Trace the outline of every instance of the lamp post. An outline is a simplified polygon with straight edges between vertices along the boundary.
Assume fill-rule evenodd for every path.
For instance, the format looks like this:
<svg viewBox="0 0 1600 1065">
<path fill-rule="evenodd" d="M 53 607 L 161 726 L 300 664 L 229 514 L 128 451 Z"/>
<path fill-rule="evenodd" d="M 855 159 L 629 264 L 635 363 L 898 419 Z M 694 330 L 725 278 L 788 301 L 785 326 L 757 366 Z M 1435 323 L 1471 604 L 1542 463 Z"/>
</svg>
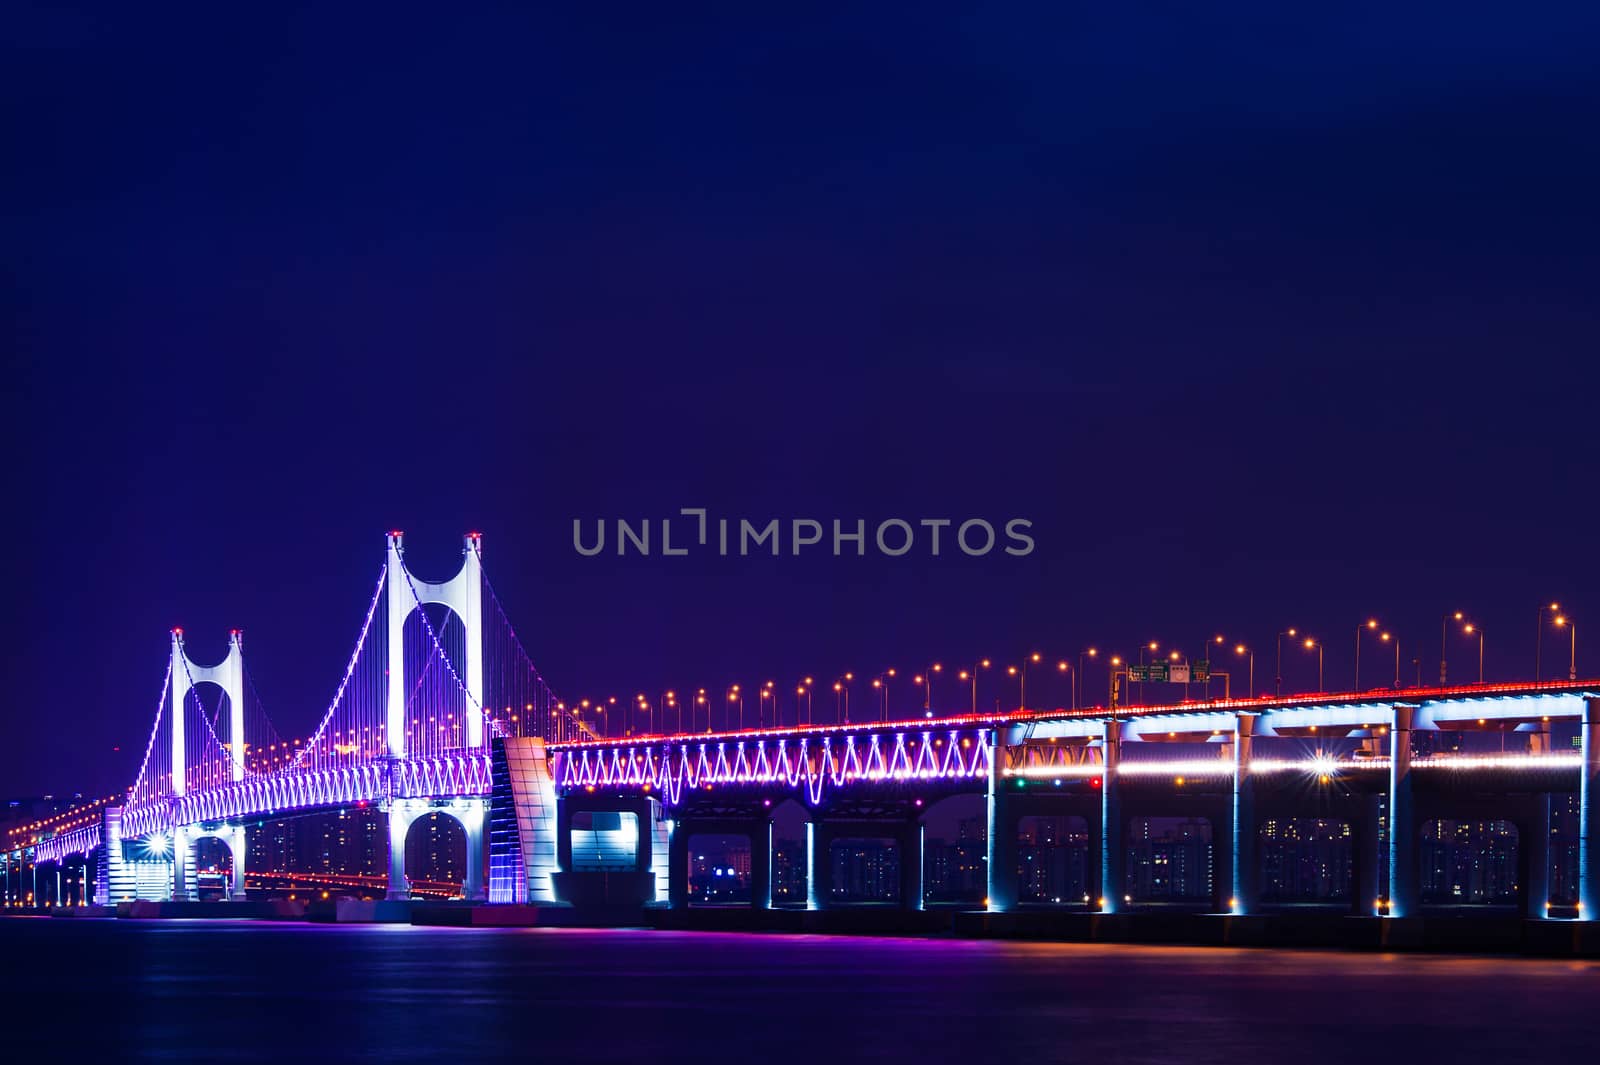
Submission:
<svg viewBox="0 0 1600 1065">
<path fill-rule="evenodd" d="M 1318 652 L 1319 671 L 1318 692 L 1323 691 L 1323 677 L 1324 649 L 1321 642 L 1309 637 L 1305 639 L 1303 646 L 1308 650 L 1314 649 Z"/>
<path fill-rule="evenodd" d="M 1029 664 L 1038 664 L 1041 660 L 1041 654 L 1036 652 L 1024 658 L 1019 671 L 1019 709 L 1026 711 L 1025 685 L 1026 681 L 1026 672 Z"/>
<path fill-rule="evenodd" d="M 1094 658 L 1099 654 L 1096 648 L 1091 647 L 1079 653 L 1077 670 L 1073 676 L 1073 708 L 1077 710 L 1079 703 L 1079 689 L 1084 668 L 1084 657 Z"/>
<path fill-rule="evenodd" d="M 933 715 L 932 695 L 932 682 L 934 675 L 942 672 L 942 664 L 936 662 L 931 664 L 924 675 L 925 693 L 925 701 L 924 705 L 925 717 L 931 719 Z"/>
<path fill-rule="evenodd" d="M 897 672 L 893 669 L 888 669 L 873 678 L 872 684 L 874 688 L 880 690 L 882 695 L 881 704 L 881 720 L 885 722 L 889 721 L 889 693 L 888 682 Z"/>
<path fill-rule="evenodd" d="M 1281 653 L 1283 637 L 1295 638 L 1298 634 L 1296 628 L 1289 628 L 1277 634 L 1275 664 L 1275 695 L 1281 696 L 1282 679 L 1281 674 Z"/>
<path fill-rule="evenodd" d="M 732 684 L 727 693 L 727 702 L 737 704 L 738 723 L 739 730 L 743 730 L 743 698 L 741 689 L 739 684 Z M 725 728 L 727 723 L 727 711 L 725 707 Z"/>
<path fill-rule="evenodd" d="M 1441 687 L 1447 685 L 1447 628 L 1450 620 L 1463 621 L 1463 614 L 1460 610 L 1443 615 L 1441 622 L 1441 655 L 1439 681 Z"/>
<path fill-rule="evenodd" d="M 1376 631 L 1380 627 L 1376 618 L 1369 618 L 1365 624 L 1356 628 L 1355 633 L 1355 653 L 1354 684 L 1352 691 L 1357 692 L 1361 691 L 1360 676 L 1360 663 L 1361 639 L 1363 630 Z"/>
<path fill-rule="evenodd" d="M 1552 601 L 1547 607 L 1541 604 L 1538 610 L 1536 633 L 1536 657 L 1535 682 L 1541 680 L 1542 650 L 1544 617 L 1547 609 L 1553 615 L 1559 614 L 1560 604 Z"/>
<path fill-rule="evenodd" d="M 1463 625 L 1463 634 L 1470 636 L 1475 634 L 1478 638 L 1478 684 L 1484 684 L 1484 631 L 1482 627 L 1469 621 Z"/>
<path fill-rule="evenodd" d="M 707 719 L 707 732 L 711 731 L 710 712 L 705 689 L 698 689 L 694 702 L 694 706 L 691 710 L 691 722 L 690 731 L 694 731 L 697 727 L 697 717 L 698 711 L 695 707 L 706 707 Z"/>
<path fill-rule="evenodd" d="M 971 712 L 975 715 L 977 711 L 977 675 L 980 668 L 986 669 L 990 667 L 991 663 L 989 659 L 983 659 L 973 664 L 970 670 L 962 670 L 958 675 L 958 679 L 964 681 L 970 681 L 971 687 Z"/>
<path fill-rule="evenodd" d="M 1246 656 L 1248 660 L 1248 678 L 1247 698 L 1255 698 L 1253 674 L 1254 670 L 1254 657 L 1253 650 L 1242 644 L 1237 644 L 1234 649 L 1236 656 Z"/>
<path fill-rule="evenodd" d="M 1398 690 L 1401 686 L 1400 667 L 1401 662 L 1399 641 L 1397 637 L 1384 630 L 1379 637 L 1381 642 L 1392 642 L 1394 646 L 1394 674 L 1393 687 Z"/>
<path fill-rule="evenodd" d="M 1576 680 L 1575 655 L 1576 627 L 1575 622 L 1563 615 L 1558 615 L 1554 620 L 1555 626 L 1568 628 L 1570 632 L 1569 670 L 1569 680 Z"/>
<path fill-rule="evenodd" d="M 842 720 L 844 724 L 849 722 L 849 684 L 854 678 L 852 672 L 847 672 L 833 682 L 833 689 L 836 694 L 836 721 Z M 842 698 L 842 719 L 840 713 L 840 704 Z"/>
<path fill-rule="evenodd" d="M 1116 703 L 1116 679 L 1123 665 L 1123 660 L 1120 656 L 1114 655 L 1109 659 L 1108 678 L 1108 707 L 1115 717 Z"/>
<path fill-rule="evenodd" d="M 1058 672 L 1068 674 L 1071 691 L 1071 697 L 1072 708 L 1076 710 L 1076 697 L 1077 677 L 1073 670 L 1072 664 L 1065 660 L 1058 661 Z"/>
</svg>

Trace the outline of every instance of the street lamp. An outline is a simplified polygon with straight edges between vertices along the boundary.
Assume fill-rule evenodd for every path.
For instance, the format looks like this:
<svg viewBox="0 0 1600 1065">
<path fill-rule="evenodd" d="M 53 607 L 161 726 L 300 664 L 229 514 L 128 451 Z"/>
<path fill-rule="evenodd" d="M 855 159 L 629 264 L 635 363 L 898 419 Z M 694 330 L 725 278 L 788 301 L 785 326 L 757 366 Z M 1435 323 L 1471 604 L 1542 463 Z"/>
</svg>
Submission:
<svg viewBox="0 0 1600 1065">
<path fill-rule="evenodd" d="M 1296 628 L 1289 628 L 1277 634 L 1275 664 L 1275 694 L 1281 697 L 1281 659 L 1282 639 L 1286 636 L 1293 638 L 1298 635 Z"/>
<path fill-rule="evenodd" d="M 1385 630 L 1379 637 L 1381 642 L 1392 642 L 1394 646 L 1394 678 L 1393 685 L 1396 690 L 1401 687 L 1400 668 L 1401 660 L 1399 639 Z"/>
<path fill-rule="evenodd" d="M 1463 633 L 1470 636 L 1476 634 L 1478 638 L 1478 684 L 1484 684 L 1484 631 L 1482 627 L 1469 621 L 1464 624 Z"/>
<path fill-rule="evenodd" d="M 1091 647 L 1080 653 L 1077 670 L 1073 677 L 1073 709 L 1079 708 L 1079 695 L 1080 679 L 1083 673 L 1085 657 L 1092 658 L 1097 657 L 1098 653 L 1096 648 Z"/>
<path fill-rule="evenodd" d="M 1253 675 L 1254 669 L 1254 656 L 1253 651 L 1243 644 L 1237 644 L 1234 649 L 1235 656 L 1246 656 L 1248 660 L 1248 678 L 1247 698 L 1255 698 Z"/>
<path fill-rule="evenodd" d="M 1365 624 L 1356 628 L 1355 633 L 1355 664 L 1354 675 L 1355 679 L 1353 691 L 1357 692 L 1361 691 L 1360 676 L 1360 664 L 1361 638 L 1363 629 L 1376 632 L 1379 628 L 1379 624 L 1376 618 L 1369 618 Z"/>
<path fill-rule="evenodd" d="M 970 681 L 971 687 L 971 712 L 975 715 L 977 711 L 977 675 L 980 668 L 985 669 L 990 668 L 991 661 L 985 658 L 975 663 L 970 670 L 963 670 L 959 672 L 958 679 L 962 681 Z"/>
<path fill-rule="evenodd" d="M 1308 650 L 1317 649 L 1319 666 L 1319 678 L 1317 692 L 1323 691 L 1323 678 L 1324 648 L 1320 641 L 1309 637 L 1304 640 L 1303 647 Z"/>
<path fill-rule="evenodd" d="M 1447 682 L 1447 657 L 1446 653 L 1447 643 L 1447 626 L 1451 620 L 1461 622 L 1464 614 L 1460 611 L 1444 614 L 1441 623 L 1441 656 L 1439 682 L 1441 686 L 1445 686 Z"/>
<path fill-rule="evenodd" d="M 854 680 L 853 672 L 847 672 L 834 681 L 833 688 L 836 695 L 836 721 L 842 720 L 845 724 L 849 722 L 849 683 Z M 840 705 L 841 697 L 843 706 L 842 719 L 840 715 Z"/>
<path fill-rule="evenodd" d="M 1547 609 L 1553 615 L 1559 614 L 1560 604 L 1552 601 L 1547 607 L 1541 604 L 1538 611 L 1538 620 L 1536 632 L 1536 662 L 1535 679 L 1537 683 L 1541 678 L 1543 630 L 1543 619 Z"/>
<path fill-rule="evenodd" d="M 1019 671 L 1019 709 L 1025 711 L 1026 707 L 1025 689 L 1026 677 L 1026 671 L 1029 664 L 1038 664 L 1041 660 L 1041 654 L 1036 652 L 1024 658 Z"/>
<path fill-rule="evenodd" d="M 738 725 L 739 729 L 743 731 L 743 695 L 739 684 L 734 684 L 728 689 L 727 698 L 728 703 L 737 703 Z M 725 728 L 727 723 L 727 711 L 725 707 Z M 709 727 L 709 715 L 708 718 L 708 731 L 711 731 Z"/>
<path fill-rule="evenodd" d="M 882 720 L 886 723 L 889 719 L 889 699 L 888 680 L 896 675 L 896 670 L 891 668 L 881 673 L 873 679 L 872 686 L 882 691 Z"/>
<path fill-rule="evenodd" d="M 1564 615 L 1558 615 L 1554 620 L 1556 627 L 1567 627 L 1570 631 L 1569 676 L 1569 680 L 1576 680 L 1575 655 L 1576 625 L 1573 621 Z"/>
<path fill-rule="evenodd" d="M 932 696 L 932 681 L 934 675 L 942 672 L 942 663 L 932 663 L 924 676 L 925 692 L 925 703 L 924 707 L 925 717 L 931 719 L 933 715 Z"/>
<path fill-rule="evenodd" d="M 706 707 L 707 719 L 707 732 L 711 731 L 710 709 L 707 700 L 705 689 L 699 689 L 694 700 L 695 706 L 701 706 Z M 691 717 L 690 732 L 697 728 L 697 710 L 691 708 Z"/>
<path fill-rule="evenodd" d="M 1109 659 L 1108 678 L 1108 707 L 1115 715 L 1116 703 L 1116 679 L 1124 663 L 1120 656 L 1114 655 Z"/>
</svg>

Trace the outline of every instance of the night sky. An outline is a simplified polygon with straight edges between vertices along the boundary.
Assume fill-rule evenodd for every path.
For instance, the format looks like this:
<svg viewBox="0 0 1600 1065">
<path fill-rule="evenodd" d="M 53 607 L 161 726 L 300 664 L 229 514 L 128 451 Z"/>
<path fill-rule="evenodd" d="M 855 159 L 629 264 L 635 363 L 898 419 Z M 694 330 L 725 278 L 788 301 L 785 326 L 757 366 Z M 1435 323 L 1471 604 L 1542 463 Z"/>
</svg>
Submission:
<svg viewBox="0 0 1600 1065">
<path fill-rule="evenodd" d="M 1600 670 L 1595 421 L 1600 289 L 1600 8 L 1359 4 L 1309 10 L 1280 4 L 1020 7 L 609 9 L 592 17 L 521 11 L 150 11 L 51 4 L 12 10 L 0 65 L 7 162 L 0 169 L 0 320 L 5 356 L 3 534 L 14 594 L 7 614 L 0 795 L 114 791 L 131 782 L 159 694 L 169 627 L 184 626 L 196 659 L 220 658 L 229 627 L 243 627 L 251 677 L 281 730 L 303 736 L 328 703 L 358 629 L 389 527 L 402 528 L 418 576 L 453 574 L 463 531 L 482 529 L 486 570 L 544 675 L 569 698 L 972 661 L 1227 637 L 1257 646 L 1257 689 L 1270 687 L 1273 634 L 1292 624 L 1328 640 L 1327 687 L 1348 687 L 1354 627 L 1373 614 L 1436 676 L 1441 612 L 1460 608 L 1484 625 L 1490 678 L 1531 676 L 1537 604 L 1555 597 L 1579 619 L 1579 672 Z M 660 518 L 695 505 L 732 519 L 1031 519 L 1033 555 L 864 557 L 579 557 L 572 520 Z M 1472 679 L 1476 644 L 1451 636 L 1452 678 Z M 1286 660 L 1285 689 L 1315 688 L 1314 657 Z M 1544 668 L 1565 674 L 1566 644 L 1551 631 Z"/>
</svg>

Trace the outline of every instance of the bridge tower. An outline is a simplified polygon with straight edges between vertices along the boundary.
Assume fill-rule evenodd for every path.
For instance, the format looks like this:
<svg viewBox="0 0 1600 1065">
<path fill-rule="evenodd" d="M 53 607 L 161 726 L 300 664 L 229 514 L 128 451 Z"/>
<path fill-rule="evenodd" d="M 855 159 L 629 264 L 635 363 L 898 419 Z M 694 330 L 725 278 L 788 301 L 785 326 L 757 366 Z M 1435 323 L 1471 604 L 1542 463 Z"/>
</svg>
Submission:
<svg viewBox="0 0 1600 1065">
<path fill-rule="evenodd" d="M 391 531 L 387 538 L 387 584 L 386 595 L 388 675 L 385 720 L 388 755 L 393 762 L 408 758 L 405 718 L 407 699 L 403 634 L 405 622 L 412 612 L 431 602 L 445 605 L 460 620 L 466 633 L 462 679 L 466 692 L 467 748 L 477 750 L 485 746 L 483 593 L 480 533 L 469 533 L 464 537 L 463 564 L 454 577 L 437 583 L 416 579 L 405 566 L 401 531 Z M 469 899 L 480 900 L 487 898 L 487 855 L 484 833 L 487 817 L 487 803 L 481 800 L 464 800 L 452 803 L 449 811 L 463 826 L 467 839 L 467 874 L 465 893 Z M 387 897 L 408 898 L 409 885 L 404 874 L 404 843 L 412 821 L 428 811 L 416 800 L 391 800 L 388 807 L 390 848 Z"/>
<path fill-rule="evenodd" d="M 182 628 L 173 628 L 171 635 L 171 737 L 172 795 L 176 800 L 187 792 L 185 733 L 183 718 L 184 700 L 193 687 L 202 682 L 214 683 L 224 691 L 229 705 L 229 744 L 230 780 L 241 781 L 245 774 L 244 713 L 244 682 L 241 637 L 239 629 L 231 630 L 227 655 L 220 663 L 204 667 L 190 659 L 185 650 Z M 189 826 L 175 825 L 173 833 L 173 898 L 180 900 L 191 898 L 193 886 L 188 883 L 189 868 L 192 863 L 195 838 L 190 835 Z M 236 883 L 242 885 L 245 856 L 241 830 L 232 856 Z M 236 841 L 229 835 L 230 846 Z"/>
</svg>

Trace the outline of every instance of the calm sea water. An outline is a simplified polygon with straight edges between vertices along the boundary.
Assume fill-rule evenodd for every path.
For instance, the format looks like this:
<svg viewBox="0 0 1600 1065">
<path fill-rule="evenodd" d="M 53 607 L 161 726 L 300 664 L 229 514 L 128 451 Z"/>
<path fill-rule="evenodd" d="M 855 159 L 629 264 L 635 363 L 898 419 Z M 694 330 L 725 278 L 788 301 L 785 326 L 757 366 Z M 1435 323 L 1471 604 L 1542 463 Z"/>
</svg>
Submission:
<svg viewBox="0 0 1600 1065">
<path fill-rule="evenodd" d="M 38 919 L 0 919 L 0 956 L 5 962 L 7 1050 L 35 1042 L 62 1060 L 194 1062 L 451 1061 L 782 1063 L 889 1062 L 1172 1062 L 1241 1065 L 1591 1061 L 1600 1050 L 1600 964 L 1496 958 L 646 931 L 494 930 L 212 922 Z"/>
</svg>

